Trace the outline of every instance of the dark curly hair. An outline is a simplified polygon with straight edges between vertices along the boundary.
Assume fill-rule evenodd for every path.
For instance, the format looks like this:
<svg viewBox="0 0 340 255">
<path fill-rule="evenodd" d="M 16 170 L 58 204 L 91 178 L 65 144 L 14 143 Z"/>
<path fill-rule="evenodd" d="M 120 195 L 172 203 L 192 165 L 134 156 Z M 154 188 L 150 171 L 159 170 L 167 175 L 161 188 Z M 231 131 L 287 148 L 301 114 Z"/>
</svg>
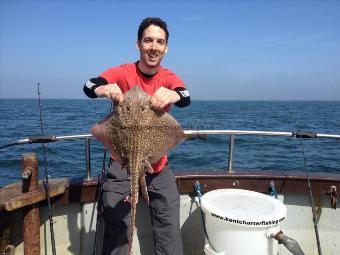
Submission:
<svg viewBox="0 0 340 255">
<path fill-rule="evenodd" d="M 168 42 L 169 34 L 167 27 L 167 26 L 166 22 L 159 18 L 153 17 L 148 17 L 143 20 L 139 26 L 138 33 L 138 41 L 142 41 L 141 40 L 143 36 L 143 33 L 147 27 L 148 28 L 151 25 L 159 26 L 161 28 L 165 31 L 166 35 L 166 42 Z"/>
</svg>

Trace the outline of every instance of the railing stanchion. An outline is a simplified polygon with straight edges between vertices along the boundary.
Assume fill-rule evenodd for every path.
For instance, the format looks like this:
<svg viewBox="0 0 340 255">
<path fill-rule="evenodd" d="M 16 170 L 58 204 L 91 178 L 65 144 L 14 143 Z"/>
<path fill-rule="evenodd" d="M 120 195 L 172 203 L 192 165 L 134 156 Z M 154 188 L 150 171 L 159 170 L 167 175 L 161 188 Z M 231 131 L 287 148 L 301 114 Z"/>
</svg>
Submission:
<svg viewBox="0 0 340 255">
<path fill-rule="evenodd" d="M 228 173 L 231 173 L 232 171 L 232 166 L 233 156 L 234 140 L 234 134 L 230 134 L 229 143 L 229 148 L 228 163 Z"/>
<path fill-rule="evenodd" d="M 85 146 L 86 150 L 85 154 L 86 158 L 86 176 L 87 180 L 91 179 L 91 169 L 90 152 L 90 140 L 92 139 L 88 138 L 85 138 Z"/>
</svg>

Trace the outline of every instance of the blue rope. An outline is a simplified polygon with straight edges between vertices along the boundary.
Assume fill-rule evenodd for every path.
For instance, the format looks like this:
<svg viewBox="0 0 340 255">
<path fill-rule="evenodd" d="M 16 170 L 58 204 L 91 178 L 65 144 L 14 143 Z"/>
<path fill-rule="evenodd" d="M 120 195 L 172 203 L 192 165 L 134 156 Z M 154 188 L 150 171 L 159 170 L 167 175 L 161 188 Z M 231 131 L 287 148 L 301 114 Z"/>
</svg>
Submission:
<svg viewBox="0 0 340 255">
<path fill-rule="evenodd" d="M 215 249 L 211 242 L 210 241 L 206 228 L 204 213 L 201 206 L 201 198 L 202 196 L 200 183 L 197 180 L 194 185 L 194 190 L 198 198 L 198 204 L 200 208 L 201 215 L 204 231 L 206 238 L 209 244 L 214 251 Z"/>
<path fill-rule="evenodd" d="M 277 199 L 278 194 L 276 190 L 274 181 L 271 181 L 268 189 L 268 195 L 276 198 Z"/>
</svg>

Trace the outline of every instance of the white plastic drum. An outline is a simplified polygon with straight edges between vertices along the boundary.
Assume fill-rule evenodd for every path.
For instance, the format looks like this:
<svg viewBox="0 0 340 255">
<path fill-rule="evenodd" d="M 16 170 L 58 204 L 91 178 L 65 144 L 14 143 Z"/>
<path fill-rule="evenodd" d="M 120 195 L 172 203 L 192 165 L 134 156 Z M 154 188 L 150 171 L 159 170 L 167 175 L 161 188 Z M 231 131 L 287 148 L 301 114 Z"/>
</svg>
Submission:
<svg viewBox="0 0 340 255">
<path fill-rule="evenodd" d="M 216 254 L 235 255 L 251 254 L 254 255 L 274 255 L 274 247 L 273 249 L 274 240 L 266 236 L 267 230 L 272 227 L 276 227 L 285 219 L 286 213 L 286 207 L 283 203 L 272 197 L 256 192 L 239 189 L 219 189 L 204 194 L 202 198 L 202 208 L 205 213 L 205 221 L 207 232 L 212 247 Z"/>
</svg>

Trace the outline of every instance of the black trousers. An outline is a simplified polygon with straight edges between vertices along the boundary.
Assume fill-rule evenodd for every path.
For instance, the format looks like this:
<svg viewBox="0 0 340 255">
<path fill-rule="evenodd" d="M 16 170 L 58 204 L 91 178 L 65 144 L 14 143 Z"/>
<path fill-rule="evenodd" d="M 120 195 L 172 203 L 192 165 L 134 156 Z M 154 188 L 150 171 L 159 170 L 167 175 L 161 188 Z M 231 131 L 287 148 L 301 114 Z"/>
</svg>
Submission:
<svg viewBox="0 0 340 255">
<path fill-rule="evenodd" d="M 183 250 L 179 219 L 179 210 L 180 206 L 179 193 L 175 182 L 175 178 L 168 165 L 161 172 L 156 174 L 147 174 L 146 179 L 150 203 L 149 204 L 154 242 L 154 255 L 183 255 Z M 118 163 L 113 162 L 108 172 L 107 180 L 103 183 L 103 196 L 104 218 L 105 228 L 103 244 L 103 255 L 126 255 L 128 252 L 128 228 L 130 221 L 130 203 L 122 201 L 130 192 L 130 180 L 129 182 L 127 171 L 121 167 Z"/>
</svg>

